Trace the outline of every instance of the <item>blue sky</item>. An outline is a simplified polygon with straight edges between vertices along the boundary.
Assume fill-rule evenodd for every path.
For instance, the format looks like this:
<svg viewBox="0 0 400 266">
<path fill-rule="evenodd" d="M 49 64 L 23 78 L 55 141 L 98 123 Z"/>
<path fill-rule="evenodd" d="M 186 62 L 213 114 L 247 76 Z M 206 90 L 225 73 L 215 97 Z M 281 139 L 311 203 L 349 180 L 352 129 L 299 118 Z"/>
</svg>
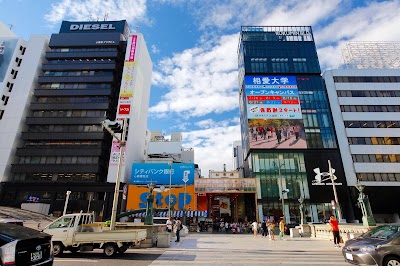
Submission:
<svg viewBox="0 0 400 266">
<path fill-rule="evenodd" d="M 143 33 L 154 65 L 153 72 L 148 126 L 150 130 L 164 130 L 168 136 L 171 131 L 183 131 L 184 148 L 195 148 L 195 160 L 202 170 L 203 175 L 207 175 L 208 170 L 222 170 L 224 162 L 231 170 L 232 162 L 232 142 L 240 139 L 237 68 L 237 49 L 241 25 L 281 26 L 286 25 L 312 26 L 322 69 L 337 68 L 341 59 L 341 48 L 346 41 L 400 41 L 400 0 L 379 1 L 342 0 L 289 0 L 285 1 L 265 0 L 141 0 L 0 0 L 0 19 L 3 23 L 13 25 L 13 32 L 27 40 L 31 34 L 49 34 L 58 32 L 62 20 L 103 20 L 106 13 L 109 20 L 126 20 L 133 31 L 137 27 Z"/>
</svg>

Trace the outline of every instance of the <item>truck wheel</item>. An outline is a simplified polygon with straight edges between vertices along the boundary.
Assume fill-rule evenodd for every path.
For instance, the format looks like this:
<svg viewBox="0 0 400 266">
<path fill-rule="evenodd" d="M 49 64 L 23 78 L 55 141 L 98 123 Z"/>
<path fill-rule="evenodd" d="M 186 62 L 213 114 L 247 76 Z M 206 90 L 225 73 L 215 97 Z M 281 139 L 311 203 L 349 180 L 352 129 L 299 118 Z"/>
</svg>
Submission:
<svg viewBox="0 0 400 266">
<path fill-rule="evenodd" d="M 64 246 L 63 245 L 61 242 L 53 242 L 53 255 L 57 257 L 57 256 L 61 256 L 63 253 Z"/>
<path fill-rule="evenodd" d="M 111 257 L 115 255 L 117 251 L 117 249 L 115 245 L 116 244 L 111 243 L 107 243 L 106 245 L 105 243 L 103 250 L 104 248 L 104 255 L 108 257 Z"/>
<path fill-rule="evenodd" d="M 121 246 L 119 249 L 119 253 L 121 253 L 121 254 L 127 251 L 127 250 L 129 246 L 125 245 Z"/>
</svg>

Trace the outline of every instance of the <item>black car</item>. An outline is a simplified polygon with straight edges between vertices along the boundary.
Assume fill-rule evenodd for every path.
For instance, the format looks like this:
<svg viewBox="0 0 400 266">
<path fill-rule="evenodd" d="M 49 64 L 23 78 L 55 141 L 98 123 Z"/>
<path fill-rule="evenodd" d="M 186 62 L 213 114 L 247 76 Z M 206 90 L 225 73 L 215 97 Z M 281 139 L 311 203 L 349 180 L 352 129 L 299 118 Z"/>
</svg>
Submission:
<svg viewBox="0 0 400 266">
<path fill-rule="evenodd" d="M 53 265 L 53 259 L 51 239 L 51 235 L 32 229 L 14 224 L 0 223 L 0 265 L 16 266 Z"/>
</svg>

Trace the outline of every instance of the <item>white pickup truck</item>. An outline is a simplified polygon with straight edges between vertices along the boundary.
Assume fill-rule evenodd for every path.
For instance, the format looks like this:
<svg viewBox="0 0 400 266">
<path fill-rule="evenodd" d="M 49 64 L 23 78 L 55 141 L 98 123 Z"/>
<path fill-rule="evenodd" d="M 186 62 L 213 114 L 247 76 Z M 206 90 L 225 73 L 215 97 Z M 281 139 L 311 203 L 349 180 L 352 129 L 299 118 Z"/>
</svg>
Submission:
<svg viewBox="0 0 400 266">
<path fill-rule="evenodd" d="M 145 239 L 147 234 L 146 229 L 110 230 L 110 227 L 104 227 L 104 223 L 98 223 L 94 222 L 94 217 L 93 213 L 76 213 L 62 216 L 47 226 L 42 232 L 52 235 L 53 251 L 54 256 L 60 256 L 64 250 L 68 250 L 74 253 L 81 251 L 91 251 L 94 249 L 103 249 L 106 256 L 110 257 L 114 255 L 118 252 L 123 253 L 130 247 L 138 244 Z"/>
</svg>

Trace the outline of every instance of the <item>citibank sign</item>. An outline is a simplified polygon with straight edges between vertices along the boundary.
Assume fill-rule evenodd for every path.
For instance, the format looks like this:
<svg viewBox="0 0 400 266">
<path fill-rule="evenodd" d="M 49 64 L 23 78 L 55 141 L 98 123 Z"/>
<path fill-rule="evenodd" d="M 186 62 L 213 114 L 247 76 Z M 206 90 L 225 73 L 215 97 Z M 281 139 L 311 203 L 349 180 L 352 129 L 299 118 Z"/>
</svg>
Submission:
<svg viewBox="0 0 400 266">
<path fill-rule="evenodd" d="M 73 31 L 82 31 L 99 30 L 114 30 L 116 29 L 114 25 L 112 24 L 71 24 L 70 26 L 70 30 Z"/>
</svg>

